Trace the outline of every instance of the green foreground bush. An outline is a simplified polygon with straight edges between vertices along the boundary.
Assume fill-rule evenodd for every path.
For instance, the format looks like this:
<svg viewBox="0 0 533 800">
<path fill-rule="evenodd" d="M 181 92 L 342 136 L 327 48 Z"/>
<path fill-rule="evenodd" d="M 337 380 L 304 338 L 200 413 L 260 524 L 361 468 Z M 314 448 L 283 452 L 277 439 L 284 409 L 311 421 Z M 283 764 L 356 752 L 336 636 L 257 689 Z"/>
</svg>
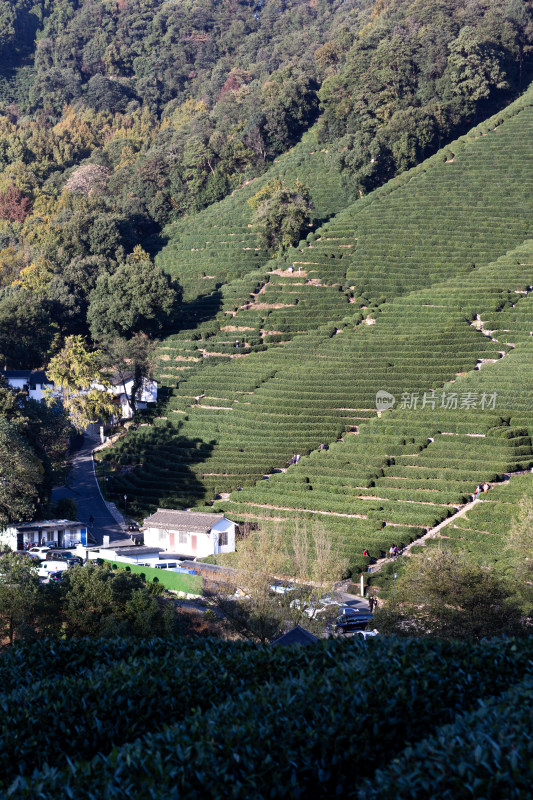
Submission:
<svg viewBox="0 0 533 800">
<path fill-rule="evenodd" d="M 208 641 L 153 640 L 153 648 L 133 643 L 130 654 L 117 643 L 101 642 L 103 665 L 98 664 L 98 644 L 81 640 L 73 659 L 79 668 L 80 650 L 88 649 L 88 669 L 80 668 L 83 687 L 78 699 L 64 703 L 65 691 L 71 699 L 75 691 L 75 680 L 65 671 L 73 646 L 65 642 L 63 671 L 56 679 L 26 684 L 24 701 L 18 688 L 1 697 L 5 715 L 2 736 L 4 791 L 6 797 L 163 798 L 330 798 L 339 795 L 358 798 L 364 777 L 368 779 L 405 748 L 409 757 L 415 747 L 433 747 L 431 736 L 439 736 L 442 725 L 457 726 L 459 735 L 466 735 L 465 713 L 483 726 L 481 703 L 503 724 L 507 704 L 496 699 L 511 686 L 533 681 L 533 640 L 487 640 L 477 645 L 433 640 L 407 641 L 386 638 L 369 642 L 327 641 L 308 648 L 268 648 Z M 32 672 L 37 679 L 48 646 L 53 660 L 64 645 L 41 643 L 9 654 L 6 662 L 12 670 Z M 515 735 L 516 748 L 502 748 L 498 771 L 509 773 L 506 796 L 513 797 L 513 758 L 526 756 L 527 744 L 521 745 Z M 488 768 L 476 758 L 469 766 L 473 784 Z M 415 774 L 424 775 L 424 765 L 416 757 L 408 764 Z M 525 761 L 521 781 L 531 778 L 531 761 Z M 444 732 L 454 747 L 453 728 Z M 513 714 L 519 720 L 519 704 L 514 701 Z M 41 737 L 44 724 L 48 735 Z"/>
</svg>

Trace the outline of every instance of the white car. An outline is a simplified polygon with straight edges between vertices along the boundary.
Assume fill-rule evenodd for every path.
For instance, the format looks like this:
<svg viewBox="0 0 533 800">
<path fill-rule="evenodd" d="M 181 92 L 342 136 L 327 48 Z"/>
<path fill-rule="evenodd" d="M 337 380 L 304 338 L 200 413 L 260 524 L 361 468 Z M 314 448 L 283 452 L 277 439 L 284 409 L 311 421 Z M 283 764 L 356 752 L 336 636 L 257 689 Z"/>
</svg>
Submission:
<svg viewBox="0 0 533 800">
<path fill-rule="evenodd" d="M 42 561 L 46 559 L 46 555 L 50 550 L 50 548 L 43 546 L 29 548 L 28 552 L 31 554 L 36 556 Z"/>
</svg>

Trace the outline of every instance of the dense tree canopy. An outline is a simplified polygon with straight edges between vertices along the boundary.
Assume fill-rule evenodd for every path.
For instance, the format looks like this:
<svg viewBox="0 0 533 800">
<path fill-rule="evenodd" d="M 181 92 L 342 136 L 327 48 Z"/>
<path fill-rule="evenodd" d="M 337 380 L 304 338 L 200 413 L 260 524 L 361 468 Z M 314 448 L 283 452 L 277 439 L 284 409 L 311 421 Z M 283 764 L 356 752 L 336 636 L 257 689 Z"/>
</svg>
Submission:
<svg viewBox="0 0 533 800">
<path fill-rule="evenodd" d="M 122 308 L 114 308 L 111 296 L 134 272 L 127 256 L 167 222 L 220 200 L 247 180 L 261 174 L 276 156 L 293 146 L 315 121 L 325 147 L 335 156 L 349 187 L 365 193 L 426 157 L 464 127 L 506 102 L 530 77 L 533 36 L 532 3 L 513 0 L 464 5 L 454 0 L 420 3 L 409 0 L 291 2 L 240 2 L 167 3 L 162 0 L 134 0 L 126 3 L 17 0 L 1 7 L 0 44 L 10 65 L 3 79 L 0 71 L 0 288 L 16 284 L 39 299 L 37 311 L 25 295 L 0 299 L 0 317 L 12 319 L 17 306 L 31 317 L 23 327 L 28 358 L 1 345 L 10 365 L 43 365 L 52 344 L 37 331 L 48 327 L 44 318 L 51 313 L 61 335 L 129 336 L 142 330 L 156 336 L 161 326 L 146 303 L 143 310 L 127 299 Z M 266 239 L 272 249 L 297 241 L 301 221 Z M 258 212 L 270 232 L 277 227 L 274 198 Z M 104 331 L 101 311 L 110 303 L 110 321 Z M 146 271 L 140 262 L 137 288 L 146 285 Z M 151 291 L 166 291 L 153 271 Z M 287 203 L 279 201 L 279 209 L 286 217 Z"/>
<path fill-rule="evenodd" d="M 129 635 L 138 636 L 169 635 L 174 631 L 174 615 L 171 608 L 166 608 L 157 597 L 152 594 L 141 577 L 121 570 L 114 573 L 108 565 L 103 566 L 93 562 L 81 568 L 67 571 L 62 589 L 61 612 L 65 622 L 65 630 L 69 637 L 82 636 Z"/>
<path fill-rule="evenodd" d="M 36 508 L 41 485 L 44 477 L 44 468 L 36 454 L 17 429 L 17 425 L 0 416 L 0 526 L 3 527 L 8 523 L 15 520 L 27 520 L 32 518 Z"/>
<path fill-rule="evenodd" d="M 281 251 L 290 246 L 296 245 L 309 231 L 312 206 L 309 189 L 297 181 L 294 186 L 288 187 L 282 181 L 276 180 L 271 183 L 267 184 L 253 197 L 248 202 L 254 210 L 253 223 L 258 233 L 260 246 L 273 252 Z"/>
<path fill-rule="evenodd" d="M 398 581 L 392 602 L 384 609 L 380 609 L 375 619 L 381 632 L 412 636 L 428 635 L 454 639 L 479 640 L 484 637 L 515 634 L 521 631 L 523 616 L 516 602 L 515 587 L 507 584 L 499 571 L 490 566 L 484 566 L 469 559 L 466 553 L 453 553 L 433 547 L 427 554 L 417 554 L 410 557 Z"/>
<path fill-rule="evenodd" d="M 181 294 L 172 284 L 169 278 L 151 260 L 147 254 L 138 247 L 114 272 L 101 274 L 90 297 L 90 303 L 87 317 L 93 338 L 98 341 L 118 336 L 127 337 L 144 332 L 153 336 L 159 334 L 167 322 L 175 316 Z"/>
</svg>

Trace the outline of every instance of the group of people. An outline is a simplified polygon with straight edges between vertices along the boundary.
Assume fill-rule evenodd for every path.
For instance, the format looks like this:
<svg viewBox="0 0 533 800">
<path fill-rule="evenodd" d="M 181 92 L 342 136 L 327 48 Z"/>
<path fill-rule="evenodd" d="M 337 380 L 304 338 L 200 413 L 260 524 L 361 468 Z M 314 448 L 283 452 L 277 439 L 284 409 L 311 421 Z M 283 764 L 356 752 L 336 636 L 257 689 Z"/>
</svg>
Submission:
<svg viewBox="0 0 533 800">
<path fill-rule="evenodd" d="M 399 554 L 399 549 L 397 545 L 391 545 L 391 546 L 389 550 L 389 557 L 394 558 L 396 558 Z"/>
<path fill-rule="evenodd" d="M 482 484 L 479 484 L 476 488 L 474 495 L 474 499 L 478 499 L 481 493 L 486 493 L 489 491 L 490 485 L 486 482 Z"/>
<path fill-rule="evenodd" d="M 378 604 L 378 600 L 376 597 L 370 596 L 368 599 L 369 610 L 371 614 L 373 611 L 377 609 Z"/>
<path fill-rule="evenodd" d="M 289 465 L 293 465 L 299 463 L 300 459 L 300 455 L 299 453 L 294 455 L 289 459 L 288 463 Z"/>
</svg>

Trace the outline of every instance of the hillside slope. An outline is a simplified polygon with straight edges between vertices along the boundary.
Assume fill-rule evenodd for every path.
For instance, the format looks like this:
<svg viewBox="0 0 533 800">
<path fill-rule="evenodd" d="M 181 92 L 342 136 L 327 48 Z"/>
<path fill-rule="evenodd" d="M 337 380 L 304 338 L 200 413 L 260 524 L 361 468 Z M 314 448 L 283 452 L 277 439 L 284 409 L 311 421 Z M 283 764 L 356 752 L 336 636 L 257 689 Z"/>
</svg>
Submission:
<svg viewBox="0 0 533 800">
<path fill-rule="evenodd" d="M 508 470 L 533 465 L 531 392 L 525 382 L 532 344 L 528 339 L 532 245 L 523 241 L 531 235 L 533 168 L 528 142 L 533 120 L 533 92 L 531 88 L 519 101 L 425 163 L 341 212 L 287 256 L 301 272 L 287 273 L 287 263 L 277 262 L 271 272 L 290 294 L 295 320 L 306 305 L 294 301 L 313 287 L 325 298 L 328 287 L 346 296 L 348 303 L 338 311 L 325 303 L 315 317 L 316 327 L 259 353 L 239 354 L 212 365 L 208 357 L 175 389 L 163 407 L 156 427 L 142 428 L 116 448 L 110 459 L 143 466 L 114 481 L 113 490 L 138 497 L 139 510 L 159 504 L 199 505 L 233 489 L 249 486 L 218 505 L 238 517 L 289 519 L 311 511 L 327 519 L 328 530 L 337 535 L 356 567 L 364 545 L 376 555 L 390 543 L 411 538 L 452 513 L 480 480 L 495 479 Z M 366 423 L 376 415 L 376 392 L 389 390 L 404 407 L 413 393 L 418 393 L 417 407 L 385 413 L 380 421 Z M 516 342 L 485 333 L 484 320 L 489 317 L 494 328 L 512 324 L 523 333 Z M 286 467 L 291 455 L 315 452 L 321 444 L 333 444 L 328 452 L 319 451 L 263 483 L 263 476 Z M 462 394 L 438 416 L 439 402 L 451 391 Z M 488 200 L 483 192 L 499 176 L 498 200 Z M 236 313 L 240 321 L 252 310 L 254 303 Z M 476 403 L 469 406 L 462 395 L 476 393 Z M 498 402 L 487 402 L 496 391 Z M 264 291 L 268 299 L 271 275 Z"/>
</svg>

